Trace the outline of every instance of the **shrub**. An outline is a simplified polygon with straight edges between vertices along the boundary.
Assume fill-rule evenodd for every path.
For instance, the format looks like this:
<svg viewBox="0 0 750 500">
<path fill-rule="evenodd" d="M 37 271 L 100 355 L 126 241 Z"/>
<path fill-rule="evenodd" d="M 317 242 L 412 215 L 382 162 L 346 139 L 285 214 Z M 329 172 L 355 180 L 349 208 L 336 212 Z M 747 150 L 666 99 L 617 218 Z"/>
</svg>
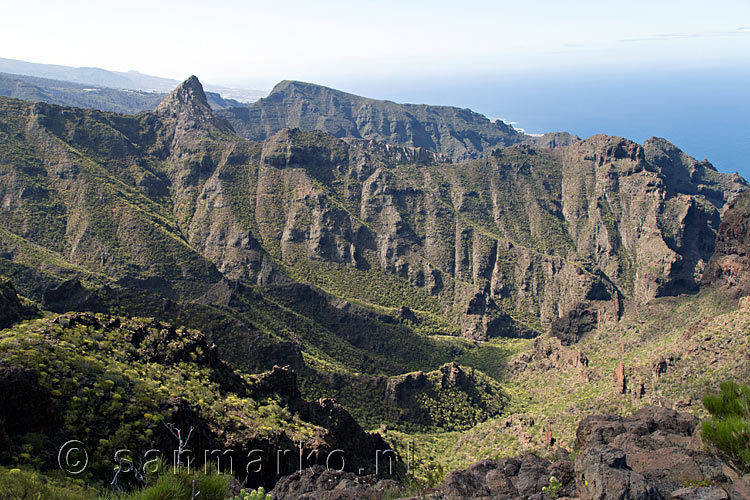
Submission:
<svg viewBox="0 0 750 500">
<path fill-rule="evenodd" d="M 750 472 L 750 386 L 730 381 L 721 384 L 719 395 L 708 395 L 704 397 L 704 405 L 709 412 L 712 418 L 703 423 L 702 430 L 702 436 L 705 443 L 711 450 L 740 471 Z"/>
<path fill-rule="evenodd" d="M 123 498 L 126 500 L 191 500 L 194 491 L 201 493 L 196 497 L 202 500 L 222 500 L 226 498 L 229 481 L 229 476 L 213 472 L 205 473 L 198 471 L 190 472 L 185 469 L 174 471 L 170 468 L 166 468 L 157 473 L 155 481 L 152 485 L 131 493 Z"/>
<path fill-rule="evenodd" d="M 38 473 L 24 469 L 8 469 L 0 467 L 0 500 L 34 499 L 55 500 L 94 500 L 98 497 L 96 492 L 71 482 L 55 481 Z"/>
<path fill-rule="evenodd" d="M 235 497 L 229 500 L 272 500 L 272 496 L 266 493 L 264 488 L 261 487 L 256 490 L 249 491 L 244 489 Z"/>
<path fill-rule="evenodd" d="M 562 487 L 562 483 L 554 475 L 549 478 L 548 485 L 542 488 L 542 493 L 551 498 L 557 498 L 560 490 Z"/>
</svg>

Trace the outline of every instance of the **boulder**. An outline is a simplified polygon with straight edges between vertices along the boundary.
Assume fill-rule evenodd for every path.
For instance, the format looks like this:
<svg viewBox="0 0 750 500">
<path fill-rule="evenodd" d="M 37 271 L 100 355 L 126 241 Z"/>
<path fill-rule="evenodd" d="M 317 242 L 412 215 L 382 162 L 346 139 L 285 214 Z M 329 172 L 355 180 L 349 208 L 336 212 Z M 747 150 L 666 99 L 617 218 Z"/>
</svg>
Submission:
<svg viewBox="0 0 750 500">
<path fill-rule="evenodd" d="M 619 449 L 604 445 L 596 445 L 583 451 L 575 461 L 576 490 L 579 498 L 584 500 L 659 500 L 663 498 L 659 491 L 642 475 L 630 469 L 627 465 L 625 452 Z"/>
<path fill-rule="evenodd" d="M 382 489 L 384 485 L 376 481 L 375 476 L 357 476 L 351 473 L 343 472 L 317 465 L 294 473 L 280 479 L 271 492 L 275 500 L 375 500 L 381 497 L 384 490 L 374 486 L 378 483 Z"/>
<path fill-rule="evenodd" d="M 671 499 L 680 500 L 729 500 L 730 497 L 724 489 L 717 487 L 701 487 L 691 486 L 693 487 L 682 488 L 671 493 Z"/>
<path fill-rule="evenodd" d="M 575 496 L 575 478 L 572 463 L 564 460 L 553 462 L 529 453 L 517 457 L 478 462 L 465 470 L 452 472 L 446 478 L 434 491 L 435 498 L 443 498 L 447 500 L 482 499 L 488 498 L 497 499 L 516 499 L 543 498 L 542 489 L 549 484 L 550 477 L 554 475 L 563 484 L 557 496 Z"/>
<path fill-rule="evenodd" d="M 694 432 L 698 424 L 698 419 L 691 415 L 660 407 L 648 407 L 640 410 L 631 417 L 624 417 L 608 415 L 587 417 L 580 423 L 576 437 L 576 448 L 585 451 L 594 447 L 603 446 L 619 450 L 625 458 L 625 466 L 646 479 L 651 487 L 656 488 L 665 499 L 674 491 L 689 483 L 707 483 L 714 484 L 728 481 L 723 471 L 724 464 L 715 456 L 698 448 Z"/>
</svg>

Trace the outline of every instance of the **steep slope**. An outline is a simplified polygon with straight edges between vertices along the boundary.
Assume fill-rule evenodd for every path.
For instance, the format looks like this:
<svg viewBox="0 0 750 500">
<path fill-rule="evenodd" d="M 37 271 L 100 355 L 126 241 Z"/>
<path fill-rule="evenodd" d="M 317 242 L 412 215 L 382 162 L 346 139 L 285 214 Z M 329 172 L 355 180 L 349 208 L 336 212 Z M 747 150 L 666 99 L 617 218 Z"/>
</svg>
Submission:
<svg viewBox="0 0 750 500">
<path fill-rule="evenodd" d="M 563 154 L 563 215 L 569 223 L 569 233 L 580 253 L 590 258 L 630 296 L 642 301 L 661 295 L 677 293 L 695 288 L 705 265 L 712 254 L 721 211 L 725 203 L 747 187 L 745 179 L 719 173 L 709 164 L 699 164 L 663 139 L 651 139 L 642 147 L 629 141 L 603 136 L 595 136 L 568 146 Z"/>
<path fill-rule="evenodd" d="M 615 415 L 644 414 L 642 408 L 652 405 L 683 410 L 703 418 L 707 413 L 702 402 L 703 395 L 715 393 L 724 381 L 745 382 L 750 376 L 750 358 L 747 354 L 750 341 L 750 302 L 746 296 L 747 270 L 744 261 L 748 194 L 742 194 L 726 209 L 716 241 L 717 250 L 706 271 L 701 289 L 695 294 L 658 298 L 644 305 L 630 305 L 620 322 L 601 325 L 574 346 L 566 346 L 553 336 L 543 336 L 524 346 L 518 354 L 505 356 L 504 368 L 492 373 L 508 395 L 504 413 L 464 433 L 448 433 L 419 439 L 415 449 L 423 449 L 417 460 L 439 462 L 451 469 L 465 466 L 478 459 L 506 456 L 529 449 L 545 455 L 558 447 L 579 449 L 597 434 L 593 430 L 602 423 L 611 430 L 611 423 L 592 417 L 585 418 L 579 426 L 579 418 L 601 411 Z M 391 438 L 403 442 L 403 435 L 392 433 Z M 645 462 L 657 465 L 665 458 Z"/>
<path fill-rule="evenodd" d="M 6 136 L 6 149 L 17 153 L 25 168 L 12 160 L 5 166 L 2 200 L 9 215 L 2 227 L 90 271 L 116 277 L 157 275 L 171 281 L 195 283 L 198 295 L 222 276 L 265 286 L 290 278 L 318 286 L 333 295 L 390 310 L 394 316 L 403 305 L 414 311 L 412 324 L 434 332 L 461 333 L 474 338 L 534 335 L 559 319 L 586 309 L 589 323 L 619 317 L 622 300 L 644 302 L 661 295 L 693 289 L 714 249 L 712 243 L 724 203 L 748 186 L 744 179 L 719 173 L 708 164 L 699 164 L 665 141 L 655 139 L 642 146 L 620 138 L 596 136 L 582 141 L 568 137 L 563 145 L 548 150 L 523 145 L 498 149 L 488 158 L 454 166 L 427 151 L 357 139 L 340 140 L 318 131 L 282 130 L 259 145 L 238 138 L 229 124 L 212 112 L 199 82 L 193 76 L 166 98 L 152 114 L 127 117 L 6 101 L 8 127 L 23 133 Z M 112 193 L 105 200 L 88 190 Z"/>
<path fill-rule="evenodd" d="M 709 286 L 723 286 L 734 290 L 739 295 L 750 295 L 750 261 L 748 257 L 750 250 L 750 195 L 744 194 L 735 199 L 725 212 L 716 239 L 716 250 L 711 259 L 702 278 L 703 284 Z"/>
<path fill-rule="evenodd" d="M 428 338 L 390 312 L 355 306 L 310 287 L 294 283 L 255 238 L 257 223 L 246 218 L 245 205 L 254 199 L 241 195 L 252 186 L 241 181 L 262 154 L 262 148 L 233 135 L 230 126 L 212 114 L 198 81 L 192 78 L 166 98 L 152 115 L 124 116 L 9 100 L 3 100 L 2 183 L 3 216 L 0 231 L 0 267 L 2 274 L 14 278 L 22 292 L 58 312 L 73 310 L 113 311 L 125 315 L 149 315 L 203 329 L 218 346 L 222 358 L 248 371 L 267 369 L 280 362 L 299 369 L 310 365 L 310 377 L 316 376 L 316 370 L 395 375 L 408 371 L 435 369 L 469 348 Z M 437 325 L 449 325 L 445 319 L 436 318 Z"/>
<path fill-rule="evenodd" d="M 732 290 L 708 289 L 693 295 L 659 298 L 646 305 L 628 311 L 620 322 L 601 326 L 572 346 L 561 345 L 560 340 L 546 335 L 525 343 L 519 353 L 502 358 L 488 358 L 503 366 L 494 374 L 507 396 L 501 415 L 487 420 L 464 432 L 421 434 L 405 434 L 391 429 L 386 434 L 387 438 L 405 449 L 410 441 L 415 453 L 414 460 L 434 469 L 438 463 L 448 471 L 463 468 L 477 461 L 511 456 L 531 451 L 541 456 L 576 448 L 576 430 L 582 418 L 600 413 L 612 415 L 630 415 L 647 406 L 657 406 L 689 412 L 698 417 L 707 416 L 701 400 L 703 396 L 717 391 L 720 383 L 727 380 L 745 382 L 750 376 L 750 358 L 746 355 L 750 341 L 750 308 L 745 300 L 738 302 Z"/>
<path fill-rule="evenodd" d="M 685 190 L 646 160 L 646 148 L 623 139 L 598 136 L 550 151 L 519 146 L 498 150 L 490 158 L 453 166 L 423 159 L 419 165 L 387 164 L 378 167 L 367 155 L 371 143 L 353 140 L 343 143 L 317 132 L 282 131 L 265 142 L 255 191 L 271 194 L 258 199 L 255 210 L 259 239 L 270 254 L 297 271 L 297 275 L 337 294 L 395 308 L 403 305 L 456 318 L 465 334 L 481 338 L 494 335 L 524 336 L 540 330 L 583 304 L 610 317 L 617 316 L 621 298 L 644 302 L 661 295 L 694 289 L 711 254 L 723 200 L 709 201 L 693 182 Z M 427 298 L 414 292 L 390 297 L 370 284 L 382 271 L 427 292 Z M 746 181 L 708 170 L 723 180 L 721 195 L 730 198 L 747 187 Z"/>
<path fill-rule="evenodd" d="M 24 319 L 27 319 L 34 316 L 37 312 L 35 308 L 26 304 L 19 298 L 15 289 L 12 283 L 0 278 L 0 329 L 8 328 Z"/>
<path fill-rule="evenodd" d="M 232 125 L 212 111 L 199 81 L 192 76 L 163 100 L 153 112 L 129 116 L 0 98 L 0 273 L 13 279 L 22 294 L 60 312 L 72 309 L 149 316 L 203 330 L 216 345 L 221 358 L 248 372 L 271 368 L 278 360 L 299 370 L 303 390 L 316 396 L 342 396 L 354 414 L 366 419 L 367 407 L 378 400 L 377 416 L 404 428 L 426 422 L 423 412 L 444 415 L 450 400 L 432 396 L 433 385 L 422 385 L 404 407 L 384 396 L 388 378 L 419 371 L 429 373 L 457 359 L 461 364 L 496 373 L 502 364 L 488 358 L 498 345 L 473 343 L 497 337 L 535 337 L 550 329 L 568 345 L 582 340 L 635 307 L 655 298 L 694 289 L 713 250 L 712 243 L 724 205 L 748 186 L 742 178 L 720 174 L 708 164 L 695 162 L 665 141 L 653 139 L 643 146 L 615 137 L 595 136 L 585 140 L 566 136 L 533 147 L 527 144 L 497 148 L 486 158 L 451 165 L 427 150 L 356 138 L 340 139 L 322 132 L 283 129 L 259 144 L 235 135 Z M 496 415 L 499 398 L 468 400 L 461 428 Z M 472 387 L 486 387 L 482 374 L 469 378 Z M 445 428 L 445 419 L 430 416 L 430 425 Z"/>
<path fill-rule="evenodd" d="M 139 461 L 150 448 L 169 460 L 176 445 L 167 424 L 181 429 L 183 439 L 191 428 L 188 446 L 195 467 L 213 459 L 202 451 L 222 450 L 223 468 L 255 473 L 242 475 L 248 486 L 273 486 L 279 475 L 294 472 L 302 452 L 306 465 L 325 462 L 336 448 L 345 452 L 349 470 L 373 471 L 375 451 L 386 451 L 388 446 L 378 435 L 366 433 L 343 408 L 329 400 L 305 401 L 300 394 L 293 371 L 278 367 L 254 377 L 234 371 L 217 357 L 216 348 L 199 332 L 154 321 L 84 313 L 71 313 L 22 323 L 10 329 L 0 331 L 0 384 L 4 400 L 0 413 L 0 460 L 44 469 L 57 466 L 56 458 L 44 449 L 57 449 L 70 438 L 79 440 L 91 459 L 82 477 L 88 481 L 111 480 L 111 457 L 115 450 L 129 450 Z M 279 456 L 275 450 L 296 450 Z M 250 463 L 262 464 L 261 468 L 247 468 Z"/>
<path fill-rule="evenodd" d="M 453 160 L 475 158 L 489 152 L 494 148 L 520 142 L 524 136 L 500 121 L 493 122 L 483 116 L 470 110 L 444 106 L 404 104 L 365 98 L 318 85 L 294 81 L 283 81 L 276 85 L 267 97 L 259 100 L 247 109 L 227 109 L 221 113 L 235 128 L 239 134 L 252 140 L 263 140 L 285 128 L 299 128 L 303 130 L 319 130 L 340 138 L 346 137 L 376 140 L 399 146 L 420 147 L 440 154 Z"/>
</svg>

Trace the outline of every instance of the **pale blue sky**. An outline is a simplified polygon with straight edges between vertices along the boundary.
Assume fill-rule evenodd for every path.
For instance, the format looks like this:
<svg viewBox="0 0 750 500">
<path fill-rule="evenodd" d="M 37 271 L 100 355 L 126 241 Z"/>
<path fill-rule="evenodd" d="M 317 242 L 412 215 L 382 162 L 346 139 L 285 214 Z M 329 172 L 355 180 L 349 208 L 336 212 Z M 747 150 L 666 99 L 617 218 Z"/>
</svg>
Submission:
<svg viewBox="0 0 750 500">
<path fill-rule="evenodd" d="M 685 1 L 661 0 L 619 2 L 591 1 L 562 2 L 545 0 L 536 2 L 502 1 L 340 1 L 336 0 L 265 2 L 229 0 L 197 1 L 27 1 L 4 2 L 0 19 L 0 57 L 77 66 L 94 66 L 115 70 L 136 69 L 146 73 L 179 79 L 194 73 L 208 82 L 268 88 L 280 79 L 299 79 L 334 85 L 369 79 L 403 81 L 457 76 L 508 77 L 542 74 L 697 68 L 750 65 L 750 0 Z"/>
</svg>

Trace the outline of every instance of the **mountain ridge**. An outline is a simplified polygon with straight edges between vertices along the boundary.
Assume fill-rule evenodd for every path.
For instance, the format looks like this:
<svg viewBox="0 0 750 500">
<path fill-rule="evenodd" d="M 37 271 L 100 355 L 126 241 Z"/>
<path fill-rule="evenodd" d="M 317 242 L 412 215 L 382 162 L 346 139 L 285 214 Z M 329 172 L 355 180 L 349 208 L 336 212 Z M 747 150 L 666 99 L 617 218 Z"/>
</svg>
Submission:
<svg viewBox="0 0 750 500">
<path fill-rule="evenodd" d="M 422 147 L 455 160 L 474 158 L 495 148 L 521 142 L 524 136 L 502 122 L 493 122 L 484 116 L 471 110 L 447 106 L 438 106 L 419 104 L 399 104 L 394 102 L 367 98 L 315 84 L 290 80 L 286 80 L 277 84 L 266 98 L 261 99 L 246 110 L 230 108 L 219 114 L 230 122 L 240 135 L 253 140 L 263 140 L 284 128 L 300 128 L 304 130 L 322 130 L 336 137 L 348 137 L 378 140 L 401 146 Z"/>
<path fill-rule="evenodd" d="M 76 150 L 87 149 L 113 174 L 123 177 L 166 222 L 166 235 L 177 228 L 181 243 L 217 272 L 233 279 L 267 282 L 274 276 L 289 275 L 342 296 L 382 307 L 398 307 L 388 287 L 402 289 L 404 305 L 416 305 L 458 323 L 466 336 L 530 336 L 581 306 L 601 310 L 590 317 L 616 316 L 620 299 L 646 301 L 657 296 L 697 288 L 696 278 L 710 257 L 721 210 L 747 183 L 680 154 L 667 141 L 648 141 L 642 146 L 617 137 L 596 136 L 551 149 L 538 149 L 524 144 L 497 150 L 488 158 L 451 167 L 416 151 L 371 147 L 367 141 L 341 140 L 317 131 L 282 130 L 260 145 L 238 139 L 228 124 L 210 109 L 199 81 L 193 76 L 172 92 L 152 113 L 129 119 L 93 113 L 86 114 L 93 131 L 100 129 L 111 145 L 88 143 L 86 126 L 69 120 L 76 112 L 36 104 L 38 122 L 64 143 L 71 140 Z M 372 284 L 349 288 L 348 281 Z"/>
</svg>

